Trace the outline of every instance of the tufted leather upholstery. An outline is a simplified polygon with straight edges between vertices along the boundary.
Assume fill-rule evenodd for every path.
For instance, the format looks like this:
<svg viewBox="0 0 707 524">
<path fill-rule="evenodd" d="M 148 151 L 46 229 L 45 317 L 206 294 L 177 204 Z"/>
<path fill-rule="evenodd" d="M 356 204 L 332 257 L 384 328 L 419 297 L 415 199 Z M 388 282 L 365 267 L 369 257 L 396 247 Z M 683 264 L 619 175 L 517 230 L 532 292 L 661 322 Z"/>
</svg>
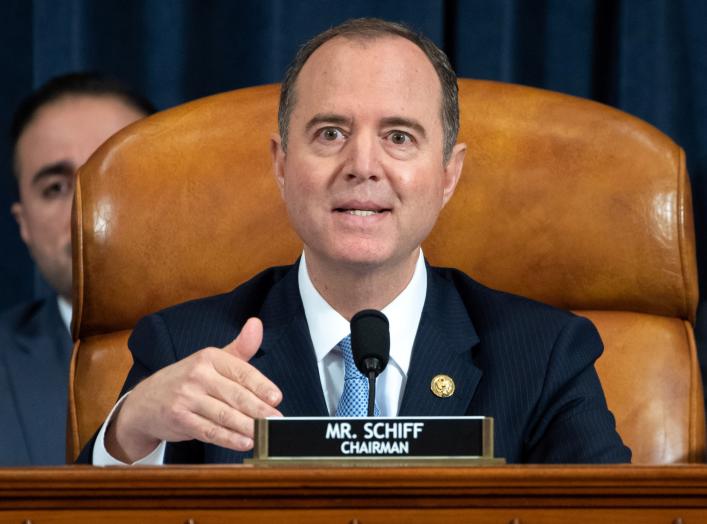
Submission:
<svg viewBox="0 0 707 524">
<path fill-rule="evenodd" d="M 682 150 L 662 133 L 632 116 L 590 101 L 521 86 L 474 80 L 460 80 L 461 137 L 470 146 L 461 183 L 424 247 L 432 264 L 458 267 L 488 285 L 577 311 L 595 321 L 607 348 L 597 367 L 620 432 L 633 451 L 635 463 L 701 462 L 704 452 L 704 410 L 692 328 L 697 304 L 696 262 L 690 191 Z M 276 130 L 277 85 L 269 85 L 235 91 L 198 100 L 155 115 L 120 132 L 100 148 L 78 173 L 74 212 L 74 351 L 70 389 L 68 457 L 73 459 L 104 418 L 116 398 L 131 363 L 125 341 L 139 317 L 177 302 L 229 290 L 266 266 L 293 262 L 302 247 L 289 226 L 272 174 L 267 138 Z"/>
</svg>

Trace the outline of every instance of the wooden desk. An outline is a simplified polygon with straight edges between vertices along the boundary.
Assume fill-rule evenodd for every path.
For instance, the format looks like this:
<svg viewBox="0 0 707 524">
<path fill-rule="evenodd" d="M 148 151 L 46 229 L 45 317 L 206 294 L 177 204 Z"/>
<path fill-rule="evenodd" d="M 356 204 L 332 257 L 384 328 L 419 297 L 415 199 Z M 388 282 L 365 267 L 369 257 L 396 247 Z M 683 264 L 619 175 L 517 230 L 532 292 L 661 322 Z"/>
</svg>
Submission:
<svg viewBox="0 0 707 524">
<path fill-rule="evenodd" d="M 160 467 L 156 468 L 95 468 L 81 465 L 56 468 L 0 469 L 0 523 L 31 524 L 142 522 L 192 524 L 235 522 L 281 524 L 285 522 L 385 524 L 417 522 L 530 524 L 535 523 L 652 523 L 678 524 L 707 523 L 707 466 L 684 465 L 656 467 L 634 466 L 602 467 L 585 466 L 510 466 L 475 468 L 338 468 L 274 469 L 243 466 Z"/>
</svg>

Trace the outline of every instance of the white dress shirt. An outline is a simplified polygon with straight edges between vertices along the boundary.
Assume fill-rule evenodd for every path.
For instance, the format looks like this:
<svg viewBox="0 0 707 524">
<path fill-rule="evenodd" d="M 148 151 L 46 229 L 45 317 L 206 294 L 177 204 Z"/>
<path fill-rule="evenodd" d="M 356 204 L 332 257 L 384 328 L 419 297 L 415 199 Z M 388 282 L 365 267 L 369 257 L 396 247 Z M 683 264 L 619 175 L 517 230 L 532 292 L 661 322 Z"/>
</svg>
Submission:
<svg viewBox="0 0 707 524">
<path fill-rule="evenodd" d="M 405 289 L 381 311 L 388 317 L 390 332 L 390 361 L 376 381 L 376 403 L 380 410 L 381 416 L 393 416 L 397 415 L 405 385 L 411 357 L 412 348 L 423 308 L 427 289 L 426 267 L 421 251 L 411 280 Z M 299 266 L 298 281 L 306 318 L 318 365 L 320 378 L 329 414 L 334 415 L 343 390 L 344 378 L 344 362 L 342 353 L 337 344 L 350 333 L 350 322 L 333 309 L 315 289 L 307 272 L 306 260 L 303 253 Z"/>
<path fill-rule="evenodd" d="M 423 254 L 421 248 L 412 278 L 404 290 L 381 311 L 388 317 L 390 332 L 390 361 L 377 380 L 376 401 L 382 416 L 397 416 L 406 382 L 413 345 L 423 308 L 427 289 L 427 277 Z M 329 305 L 315 288 L 308 274 L 305 257 L 302 253 L 298 274 L 298 286 L 318 366 L 321 383 L 329 415 L 334 416 L 344 383 L 344 366 L 343 355 L 337 344 L 351 332 L 349 322 Z M 93 464 L 98 466 L 115 465 L 126 465 L 110 455 L 105 448 L 105 432 L 115 410 L 127 396 L 126 393 L 111 411 L 98 434 L 93 451 Z M 163 463 L 166 444 L 164 440 L 148 455 L 132 464 L 136 465 L 159 465 Z"/>
<path fill-rule="evenodd" d="M 66 327 L 69 333 L 71 333 L 72 308 L 72 304 L 67 300 L 61 296 L 57 296 L 57 302 L 60 315 L 63 323 Z"/>
</svg>

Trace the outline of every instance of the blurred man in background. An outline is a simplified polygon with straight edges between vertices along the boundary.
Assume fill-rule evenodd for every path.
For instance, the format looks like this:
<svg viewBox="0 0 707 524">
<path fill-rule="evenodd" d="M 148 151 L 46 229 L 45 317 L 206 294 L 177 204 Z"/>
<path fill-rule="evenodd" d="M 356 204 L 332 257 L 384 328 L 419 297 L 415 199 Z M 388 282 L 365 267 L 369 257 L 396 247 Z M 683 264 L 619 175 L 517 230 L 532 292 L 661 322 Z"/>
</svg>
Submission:
<svg viewBox="0 0 707 524">
<path fill-rule="evenodd" d="M 15 306 L 0 315 L 0 428 L 0 465 L 63 464 L 65 460 L 68 372 L 72 345 L 70 333 L 72 290 L 72 260 L 70 223 L 75 172 L 105 140 L 125 126 L 154 112 L 150 102 L 113 80 L 98 74 L 76 73 L 53 78 L 26 98 L 17 108 L 12 124 L 13 172 L 18 188 L 17 200 L 12 206 L 11 211 L 19 226 L 20 235 L 52 293 L 43 298 Z"/>
</svg>

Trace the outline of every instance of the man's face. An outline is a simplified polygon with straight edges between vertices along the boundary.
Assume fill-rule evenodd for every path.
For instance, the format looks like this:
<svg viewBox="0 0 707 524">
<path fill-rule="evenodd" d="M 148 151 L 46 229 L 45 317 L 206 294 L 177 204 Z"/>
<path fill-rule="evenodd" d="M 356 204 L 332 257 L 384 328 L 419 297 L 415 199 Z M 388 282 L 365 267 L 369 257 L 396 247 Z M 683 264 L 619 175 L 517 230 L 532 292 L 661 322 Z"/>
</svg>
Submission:
<svg viewBox="0 0 707 524">
<path fill-rule="evenodd" d="M 410 41 L 397 37 L 386 37 L 365 41 L 337 37 L 327 42 L 314 52 L 302 69 L 296 83 L 296 102 L 290 118 L 287 151 L 283 151 L 278 137 L 272 139 L 275 171 L 293 226 L 304 242 L 308 265 L 358 269 L 366 271 L 376 268 L 412 268 L 421 242 L 431 230 L 441 209 L 452 195 L 462 166 L 466 146 L 457 144 L 446 167 L 443 161 L 443 131 L 440 112 L 441 86 L 433 66 L 421 50 Z"/>
<path fill-rule="evenodd" d="M 18 177 L 20 201 L 12 205 L 12 212 L 20 227 L 21 237 L 28 247 L 43 276 L 57 293 L 70 300 L 71 294 L 71 243 L 70 220 L 74 184 L 73 179 L 75 172 L 106 139 L 128 124 L 145 116 L 119 99 L 111 96 L 68 95 L 41 107 L 19 138 L 16 148 L 15 166 Z"/>
</svg>

